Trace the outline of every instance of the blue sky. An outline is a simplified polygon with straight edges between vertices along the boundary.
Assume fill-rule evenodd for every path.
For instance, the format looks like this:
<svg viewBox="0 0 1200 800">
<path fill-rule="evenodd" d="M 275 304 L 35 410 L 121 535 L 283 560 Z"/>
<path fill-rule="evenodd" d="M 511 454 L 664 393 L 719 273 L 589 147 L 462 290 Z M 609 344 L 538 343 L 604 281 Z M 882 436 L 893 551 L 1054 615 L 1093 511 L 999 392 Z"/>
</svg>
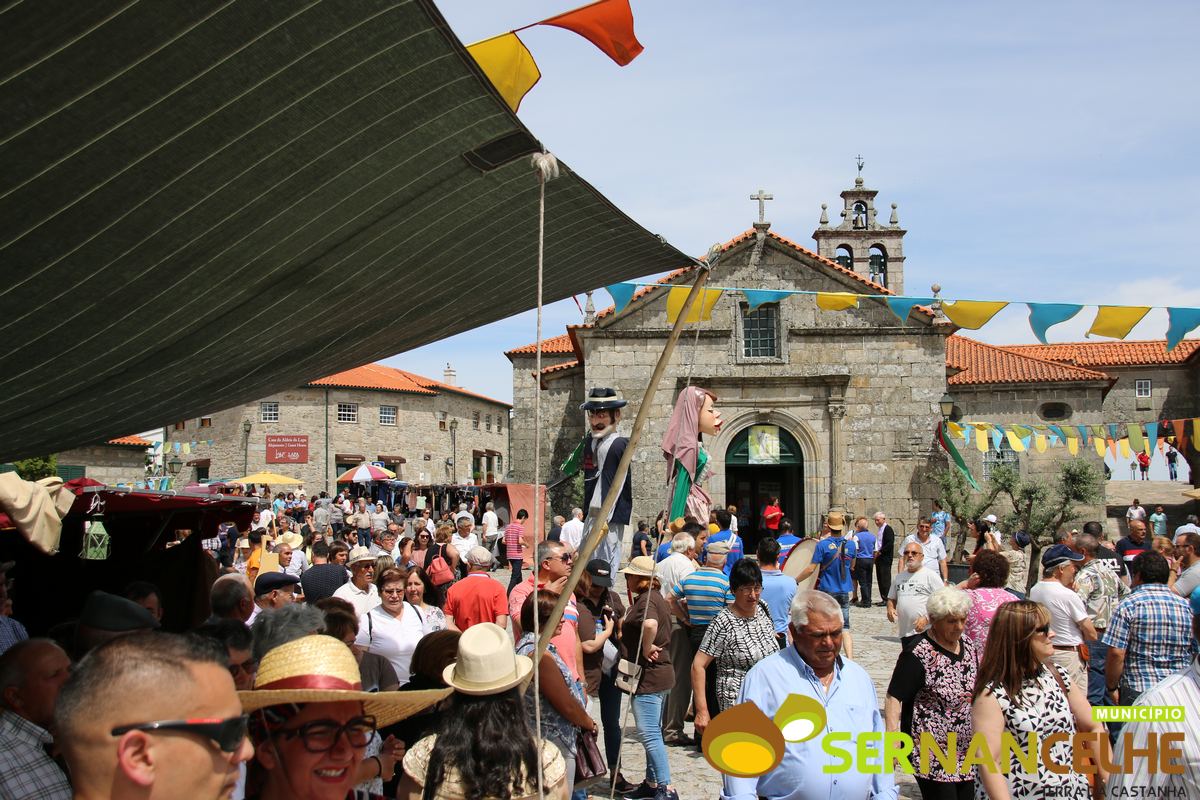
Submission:
<svg viewBox="0 0 1200 800">
<path fill-rule="evenodd" d="M 521 33 L 544 74 L 518 114 L 544 145 L 643 225 L 694 255 L 748 228 L 757 208 L 748 198 L 759 186 L 775 194 L 766 214 L 775 231 L 811 247 L 822 201 L 840 209 L 839 192 L 853 182 L 855 154 L 864 155 L 866 184 L 878 190 L 881 216 L 896 201 L 906 235 L 906 291 L 917 295 L 937 281 L 946 297 L 1200 306 L 1192 257 L 1200 217 L 1200 171 L 1194 149 L 1200 115 L 1193 84 L 1200 61 L 1194 42 L 1200 6 L 1184 3 L 831 3 L 632 0 L 636 30 L 645 52 L 621 69 L 585 40 L 565 30 L 541 26 Z M 511 368 L 502 351 L 535 340 L 532 311 L 389 359 L 388 363 L 436 378 L 451 361 L 462 385 L 497 398 L 511 400 Z M 462 41 L 470 43 L 570 9 L 572 1 L 441 0 L 439 6 Z M 1024 306 L 1009 308 L 974 336 L 993 343 L 1032 342 Z M 569 299 L 546 308 L 546 337 L 581 317 Z M 1092 315 L 1088 312 L 1050 332 L 1051 342 L 1082 339 Z M 1162 338 L 1165 312 L 1155 311 L 1129 337 Z M 602 290 L 595 295 L 598 308 L 610 302 Z"/>
</svg>

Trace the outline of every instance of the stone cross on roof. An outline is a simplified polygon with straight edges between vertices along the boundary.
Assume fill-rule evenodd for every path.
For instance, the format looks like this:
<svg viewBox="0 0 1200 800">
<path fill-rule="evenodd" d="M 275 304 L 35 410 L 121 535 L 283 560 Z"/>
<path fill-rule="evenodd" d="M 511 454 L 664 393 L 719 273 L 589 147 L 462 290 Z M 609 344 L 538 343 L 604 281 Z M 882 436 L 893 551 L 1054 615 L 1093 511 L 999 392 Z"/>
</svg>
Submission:
<svg viewBox="0 0 1200 800">
<path fill-rule="evenodd" d="M 761 187 L 756 194 L 750 196 L 750 199 L 758 201 L 759 213 L 758 221 L 761 223 L 765 222 L 765 201 L 772 200 L 774 199 L 772 194 L 767 194 Z"/>
</svg>

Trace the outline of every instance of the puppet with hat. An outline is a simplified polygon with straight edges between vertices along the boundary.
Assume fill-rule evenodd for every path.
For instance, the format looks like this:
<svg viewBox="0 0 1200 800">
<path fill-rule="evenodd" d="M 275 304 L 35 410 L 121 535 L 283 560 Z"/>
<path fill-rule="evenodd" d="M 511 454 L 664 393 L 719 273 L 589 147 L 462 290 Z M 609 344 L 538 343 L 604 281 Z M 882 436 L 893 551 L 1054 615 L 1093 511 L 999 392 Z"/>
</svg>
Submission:
<svg viewBox="0 0 1200 800">
<path fill-rule="evenodd" d="M 723 423 L 714 405 L 716 397 L 711 391 L 698 387 L 688 386 L 679 392 L 661 448 L 668 463 L 668 495 L 670 499 L 669 518 L 674 527 L 677 520 L 691 517 L 704 526 L 708 524 L 711 506 L 711 500 L 704 487 L 705 480 L 711 471 L 708 454 L 701 441 L 702 434 L 716 435 Z"/>
</svg>

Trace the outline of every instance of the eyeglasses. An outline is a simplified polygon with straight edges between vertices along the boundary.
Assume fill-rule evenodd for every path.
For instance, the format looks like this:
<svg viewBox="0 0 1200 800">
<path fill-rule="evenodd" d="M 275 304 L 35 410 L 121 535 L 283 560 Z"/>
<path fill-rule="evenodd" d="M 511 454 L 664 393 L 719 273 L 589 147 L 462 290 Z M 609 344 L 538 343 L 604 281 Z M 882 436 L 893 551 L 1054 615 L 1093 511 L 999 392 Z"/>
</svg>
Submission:
<svg viewBox="0 0 1200 800">
<path fill-rule="evenodd" d="M 249 675 L 255 674 L 257 669 L 257 661 L 253 658 L 240 663 L 229 664 L 228 668 L 231 674 L 235 679 L 240 672 Z"/>
<path fill-rule="evenodd" d="M 762 592 L 763 588 L 761 584 L 749 584 L 738 587 L 735 591 L 735 594 L 739 592 L 747 592 L 753 594 Z"/>
<path fill-rule="evenodd" d="M 218 746 L 224 753 L 235 753 L 247 736 L 248 716 L 243 715 L 223 720 L 213 719 L 202 719 L 159 721 L 120 726 L 112 729 L 111 735 L 120 736 L 131 731 L 161 732 L 166 731 L 180 731 L 197 734 L 206 737 Z"/>
<path fill-rule="evenodd" d="M 381 589 L 379 591 L 381 595 L 402 595 L 404 592 L 404 587 L 394 587 Z"/>
<path fill-rule="evenodd" d="M 1034 634 L 1039 634 L 1044 636 L 1049 634 L 1050 630 L 1050 624 L 1046 624 L 1034 629 Z"/>
<path fill-rule="evenodd" d="M 307 751 L 313 753 L 324 753 L 334 749 L 343 732 L 351 748 L 364 748 L 376 730 L 376 719 L 370 715 L 354 718 L 341 725 L 331 720 L 319 720 L 307 723 L 296 728 L 277 731 L 276 735 L 289 739 L 299 737 Z"/>
<path fill-rule="evenodd" d="M 903 555 L 906 557 L 923 557 L 925 552 L 921 551 L 905 551 Z"/>
</svg>

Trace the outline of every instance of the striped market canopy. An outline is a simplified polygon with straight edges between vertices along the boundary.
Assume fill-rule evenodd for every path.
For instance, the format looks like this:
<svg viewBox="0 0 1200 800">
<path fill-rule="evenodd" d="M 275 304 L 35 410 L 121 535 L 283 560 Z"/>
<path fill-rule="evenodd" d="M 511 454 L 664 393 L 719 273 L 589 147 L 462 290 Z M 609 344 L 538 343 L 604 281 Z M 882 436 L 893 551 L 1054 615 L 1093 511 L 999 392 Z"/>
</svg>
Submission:
<svg viewBox="0 0 1200 800">
<path fill-rule="evenodd" d="M 70 3 L 50 0 L 8 5 L 0 14 L 0 318 L 4 347 L 0 359 L 0 461 L 67 449 L 227 408 L 521 312 L 536 305 L 537 184 L 528 156 L 541 146 L 506 106 L 429 0 L 390 3 L 365 0 L 141 3 L 117 0 Z M 586 289 L 682 266 L 690 260 L 635 223 L 563 164 L 563 175 L 547 185 L 546 302 Z"/>
</svg>

